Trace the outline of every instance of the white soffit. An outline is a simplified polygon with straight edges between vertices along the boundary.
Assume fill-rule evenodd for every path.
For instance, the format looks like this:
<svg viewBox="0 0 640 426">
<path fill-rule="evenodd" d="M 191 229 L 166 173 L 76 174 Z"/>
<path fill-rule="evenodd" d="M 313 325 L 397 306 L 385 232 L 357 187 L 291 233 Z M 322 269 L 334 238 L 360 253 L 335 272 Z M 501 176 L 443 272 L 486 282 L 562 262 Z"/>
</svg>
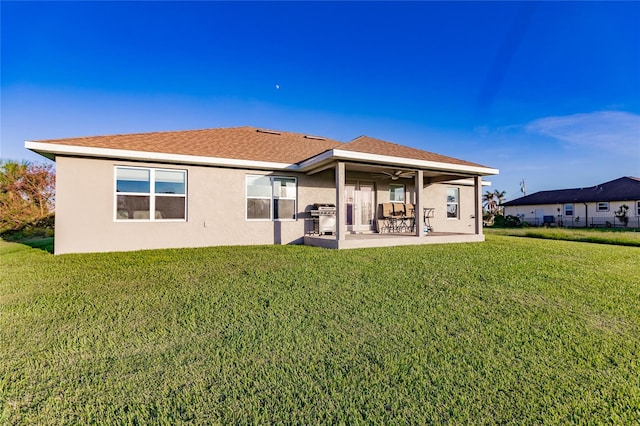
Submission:
<svg viewBox="0 0 640 426">
<path fill-rule="evenodd" d="M 450 172 L 463 172 L 481 175 L 495 175 L 499 173 L 498 169 L 479 166 L 473 166 L 422 160 L 335 149 L 326 151 L 298 164 L 294 164 L 237 159 L 153 152 L 79 146 L 60 144 L 25 141 L 25 148 L 33 151 L 61 155 L 67 155 L 104 158 L 113 158 L 143 161 L 151 161 L 187 164 L 243 168 L 300 171 L 306 171 L 331 161 L 342 160 L 366 162 L 383 165 L 434 170 Z"/>
<path fill-rule="evenodd" d="M 78 146 L 27 141 L 25 141 L 25 148 L 36 152 L 41 152 L 50 153 L 58 155 L 68 155 L 105 158 L 113 158 L 144 161 L 153 161 L 186 164 L 262 169 L 272 169 L 279 170 L 283 169 L 294 170 L 298 169 L 298 165 L 294 164 L 223 158 L 152 152 Z"/>
<path fill-rule="evenodd" d="M 323 153 L 301 163 L 299 168 L 307 170 L 328 160 L 346 160 L 368 162 L 378 164 L 382 164 L 400 167 L 427 169 L 443 171 L 460 172 L 464 172 L 482 175 L 497 175 L 500 170 L 488 167 L 464 165 L 423 160 L 374 154 L 336 149 L 334 149 Z"/>
</svg>

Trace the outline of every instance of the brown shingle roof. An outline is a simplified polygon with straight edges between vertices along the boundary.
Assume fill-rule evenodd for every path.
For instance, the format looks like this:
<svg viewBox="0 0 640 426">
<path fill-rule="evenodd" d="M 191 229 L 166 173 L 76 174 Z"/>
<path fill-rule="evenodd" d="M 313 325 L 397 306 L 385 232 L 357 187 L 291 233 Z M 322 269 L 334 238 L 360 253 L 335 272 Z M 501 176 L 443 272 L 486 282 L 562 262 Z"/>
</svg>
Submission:
<svg viewBox="0 0 640 426">
<path fill-rule="evenodd" d="M 468 166 L 483 167 L 487 167 L 482 165 L 438 154 L 409 147 L 366 136 L 361 136 L 348 143 L 338 148 L 343 150 L 381 155 L 414 159 L 444 163 L 450 163 Z"/>
<path fill-rule="evenodd" d="M 570 203 L 600 202 L 615 201 L 632 201 L 640 199 L 640 178 L 629 176 L 623 177 L 591 187 L 541 191 L 509 201 L 502 205 L 507 206 L 534 205 L 545 204 Z"/>
<path fill-rule="evenodd" d="M 42 140 L 36 142 L 86 147 L 199 156 L 293 164 L 333 148 L 344 145 L 345 144 L 331 139 L 287 132 L 267 131 L 251 127 L 237 127 L 196 130 L 160 132 L 86 137 L 50 140 Z"/>
<path fill-rule="evenodd" d="M 266 130 L 246 126 L 242 127 L 144 133 L 43 140 L 34 142 L 71 146 L 183 155 L 292 164 L 298 163 L 332 149 L 446 163 L 478 167 L 486 167 L 478 164 L 373 138 L 366 136 L 361 136 L 348 143 L 341 142 L 327 138 L 288 132 Z"/>
</svg>

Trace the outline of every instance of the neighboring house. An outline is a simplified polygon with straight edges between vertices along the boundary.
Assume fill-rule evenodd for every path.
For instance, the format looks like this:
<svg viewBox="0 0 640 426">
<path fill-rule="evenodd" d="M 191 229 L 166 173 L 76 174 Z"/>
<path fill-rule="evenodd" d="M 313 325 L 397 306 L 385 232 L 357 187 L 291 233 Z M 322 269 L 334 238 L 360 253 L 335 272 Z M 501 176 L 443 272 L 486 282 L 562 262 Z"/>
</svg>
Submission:
<svg viewBox="0 0 640 426">
<path fill-rule="evenodd" d="M 145 249 L 230 245 L 274 244 L 306 244 L 332 248 L 346 248 L 453 242 L 482 241 L 482 176 L 498 174 L 497 170 L 474 163 L 362 136 L 348 143 L 315 136 L 245 127 L 88 137 L 25 142 L 25 147 L 57 162 L 55 253 L 122 251 Z M 405 204 L 407 210 L 421 212 L 430 207 L 429 225 L 434 232 L 423 235 L 423 214 L 415 214 L 415 226 L 405 228 L 403 234 L 379 233 L 383 203 Z M 316 203 L 336 204 L 335 230 L 327 235 L 314 234 L 314 221 L 310 213 Z"/>
<path fill-rule="evenodd" d="M 572 227 L 601 227 L 626 226 L 616 215 L 623 204 L 627 206 L 628 227 L 640 228 L 640 178 L 634 177 L 622 177 L 617 179 L 591 187 L 570 189 L 542 191 L 504 203 L 505 215 L 517 216 L 531 225 L 544 225 Z"/>
</svg>

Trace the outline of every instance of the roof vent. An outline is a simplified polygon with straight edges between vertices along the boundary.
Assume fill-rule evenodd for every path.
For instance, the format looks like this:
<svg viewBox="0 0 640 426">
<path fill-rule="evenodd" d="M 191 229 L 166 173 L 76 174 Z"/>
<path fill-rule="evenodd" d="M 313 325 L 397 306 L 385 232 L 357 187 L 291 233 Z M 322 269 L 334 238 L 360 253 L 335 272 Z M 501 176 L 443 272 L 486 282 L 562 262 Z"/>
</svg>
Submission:
<svg viewBox="0 0 640 426">
<path fill-rule="evenodd" d="M 280 135 L 282 133 L 274 131 L 270 130 L 260 129 L 256 129 L 256 132 L 270 134 L 276 135 Z"/>
<path fill-rule="evenodd" d="M 325 140 L 325 138 L 321 137 L 306 135 L 303 137 L 307 139 L 318 140 Z"/>
</svg>

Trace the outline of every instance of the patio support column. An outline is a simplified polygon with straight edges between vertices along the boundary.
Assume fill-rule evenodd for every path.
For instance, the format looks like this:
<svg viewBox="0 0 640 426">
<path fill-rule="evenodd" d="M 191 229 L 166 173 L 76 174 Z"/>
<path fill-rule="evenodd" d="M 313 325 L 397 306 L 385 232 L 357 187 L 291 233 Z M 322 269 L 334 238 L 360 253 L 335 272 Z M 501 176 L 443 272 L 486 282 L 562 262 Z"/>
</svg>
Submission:
<svg viewBox="0 0 640 426">
<path fill-rule="evenodd" d="M 414 214 L 415 216 L 416 234 L 419 238 L 424 238 L 423 226 L 424 226 L 423 210 L 424 208 L 423 185 L 423 170 L 417 170 L 415 184 L 415 192 L 416 196 L 415 203 L 416 205 Z"/>
<path fill-rule="evenodd" d="M 475 195 L 474 199 L 475 205 L 475 234 L 479 235 L 483 234 L 482 223 L 483 216 L 482 207 L 482 176 L 474 176 L 474 183 Z"/>
<path fill-rule="evenodd" d="M 344 204 L 345 182 L 345 163 L 338 161 L 335 170 L 336 192 L 336 238 L 339 247 L 340 241 L 345 241 L 345 234 L 346 222 L 344 216 L 345 209 Z"/>
</svg>

